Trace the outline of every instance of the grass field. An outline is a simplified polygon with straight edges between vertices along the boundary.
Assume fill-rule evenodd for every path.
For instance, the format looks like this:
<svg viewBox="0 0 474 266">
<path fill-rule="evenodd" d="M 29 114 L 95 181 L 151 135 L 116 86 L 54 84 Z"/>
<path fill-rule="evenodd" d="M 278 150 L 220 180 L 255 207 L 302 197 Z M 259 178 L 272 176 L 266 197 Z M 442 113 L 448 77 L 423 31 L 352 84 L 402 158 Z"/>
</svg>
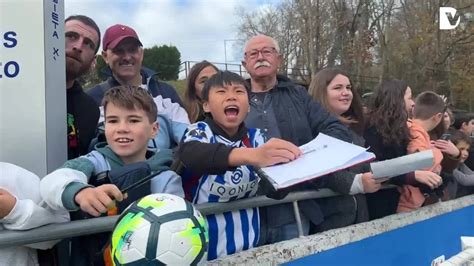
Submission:
<svg viewBox="0 0 474 266">
<path fill-rule="evenodd" d="M 183 98 L 184 93 L 186 86 L 186 80 L 176 80 L 172 81 L 167 81 L 165 82 L 173 86 L 176 90 L 181 98 Z"/>
</svg>

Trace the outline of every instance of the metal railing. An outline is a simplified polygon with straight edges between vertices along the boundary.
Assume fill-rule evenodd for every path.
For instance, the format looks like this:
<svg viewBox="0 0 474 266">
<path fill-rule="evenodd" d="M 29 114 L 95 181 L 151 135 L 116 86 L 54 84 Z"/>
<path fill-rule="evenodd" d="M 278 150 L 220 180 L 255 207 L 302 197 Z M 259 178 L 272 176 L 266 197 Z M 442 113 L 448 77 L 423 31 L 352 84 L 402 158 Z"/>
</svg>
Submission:
<svg viewBox="0 0 474 266">
<path fill-rule="evenodd" d="M 36 243 L 46 241 L 55 240 L 112 231 L 119 216 L 109 216 L 107 217 L 102 217 L 57 224 L 51 224 L 30 230 L 20 231 L 12 231 L 8 230 L 0 231 L 0 249 L 10 247 Z M 280 200 L 271 199 L 265 196 L 261 196 L 223 203 L 207 203 L 199 204 L 195 206 L 203 215 L 216 214 L 224 212 L 256 207 L 262 207 L 287 203 L 292 202 L 298 227 L 299 235 L 303 235 L 297 202 L 303 200 L 331 197 L 341 195 L 328 189 L 322 189 L 315 191 L 308 191 L 294 192 L 289 194 L 284 198 Z"/>
<path fill-rule="evenodd" d="M 240 64 L 230 63 L 228 63 L 210 62 L 221 70 L 226 70 L 237 73 L 241 76 L 244 76 L 248 74 L 244 67 Z M 192 67 L 193 66 L 197 63 L 199 63 L 199 61 L 185 61 L 180 64 L 179 69 L 179 74 L 183 73 L 184 74 L 183 78 L 187 78 Z"/>
</svg>

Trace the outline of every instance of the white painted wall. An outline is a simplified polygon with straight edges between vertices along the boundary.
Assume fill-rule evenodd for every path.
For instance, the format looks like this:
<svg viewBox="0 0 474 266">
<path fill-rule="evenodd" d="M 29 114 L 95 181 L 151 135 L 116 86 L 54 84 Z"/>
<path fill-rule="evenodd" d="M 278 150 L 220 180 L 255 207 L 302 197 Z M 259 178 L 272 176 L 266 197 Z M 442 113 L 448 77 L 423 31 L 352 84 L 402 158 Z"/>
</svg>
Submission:
<svg viewBox="0 0 474 266">
<path fill-rule="evenodd" d="M 0 0 L 0 161 L 10 162 L 21 166 L 42 176 L 60 166 L 67 158 L 65 65 L 64 48 L 64 0 Z M 15 75 L 15 62 L 19 67 L 19 72 Z"/>
</svg>

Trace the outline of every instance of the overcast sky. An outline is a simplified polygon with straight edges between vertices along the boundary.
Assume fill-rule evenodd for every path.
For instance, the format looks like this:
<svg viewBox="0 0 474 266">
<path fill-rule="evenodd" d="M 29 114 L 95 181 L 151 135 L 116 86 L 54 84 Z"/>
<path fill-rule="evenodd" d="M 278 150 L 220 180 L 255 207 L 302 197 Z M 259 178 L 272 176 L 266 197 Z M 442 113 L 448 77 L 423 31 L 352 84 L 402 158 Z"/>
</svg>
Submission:
<svg viewBox="0 0 474 266">
<path fill-rule="evenodd" d="M 253 10 L 277 3 L 282 0 L 107 0 L 65 0 L 65 17 L 74 14 L 81 14 L 88 15 L 96 21 L 103 33 L 107 27 L 118 23 L 130 26 L 136 30 L 144 46 L 149 47 L 156 45 L 170 44 L 176 46 L 181 53 L 181 61 L 200 61 L 205 59 L 214 62 L 225 62 L 224 41 L 226 39 L 227 62 L 240 62 L 241 58 L 241 48 L 236 41 L 229 41 L 237 38 L 237 29 L 239 18 L 235 15 L 237 6 L 243 6 L 248 10 Z"/>
</svg>

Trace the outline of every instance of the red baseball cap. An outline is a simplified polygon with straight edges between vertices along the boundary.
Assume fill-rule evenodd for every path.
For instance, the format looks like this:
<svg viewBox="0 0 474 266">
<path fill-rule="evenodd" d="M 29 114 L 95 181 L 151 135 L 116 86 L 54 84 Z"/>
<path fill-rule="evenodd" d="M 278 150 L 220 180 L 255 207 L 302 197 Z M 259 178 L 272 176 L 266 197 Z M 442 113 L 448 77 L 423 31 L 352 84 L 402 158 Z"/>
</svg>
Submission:
<svg viewBox="0 0 474 266">
<path fill-rule="evenodd" d="M 103 39 L 103 50 L 105 51 L 108 49 L 114 49 L 123 39 L 128 38 L 133 38 L 137 40 L 141 47 L 143 43 L 141 43 L 137 34 L 133 29 L 125 25 L 117 24 L 108 28 L 105 32 Z"/>
</svg>

